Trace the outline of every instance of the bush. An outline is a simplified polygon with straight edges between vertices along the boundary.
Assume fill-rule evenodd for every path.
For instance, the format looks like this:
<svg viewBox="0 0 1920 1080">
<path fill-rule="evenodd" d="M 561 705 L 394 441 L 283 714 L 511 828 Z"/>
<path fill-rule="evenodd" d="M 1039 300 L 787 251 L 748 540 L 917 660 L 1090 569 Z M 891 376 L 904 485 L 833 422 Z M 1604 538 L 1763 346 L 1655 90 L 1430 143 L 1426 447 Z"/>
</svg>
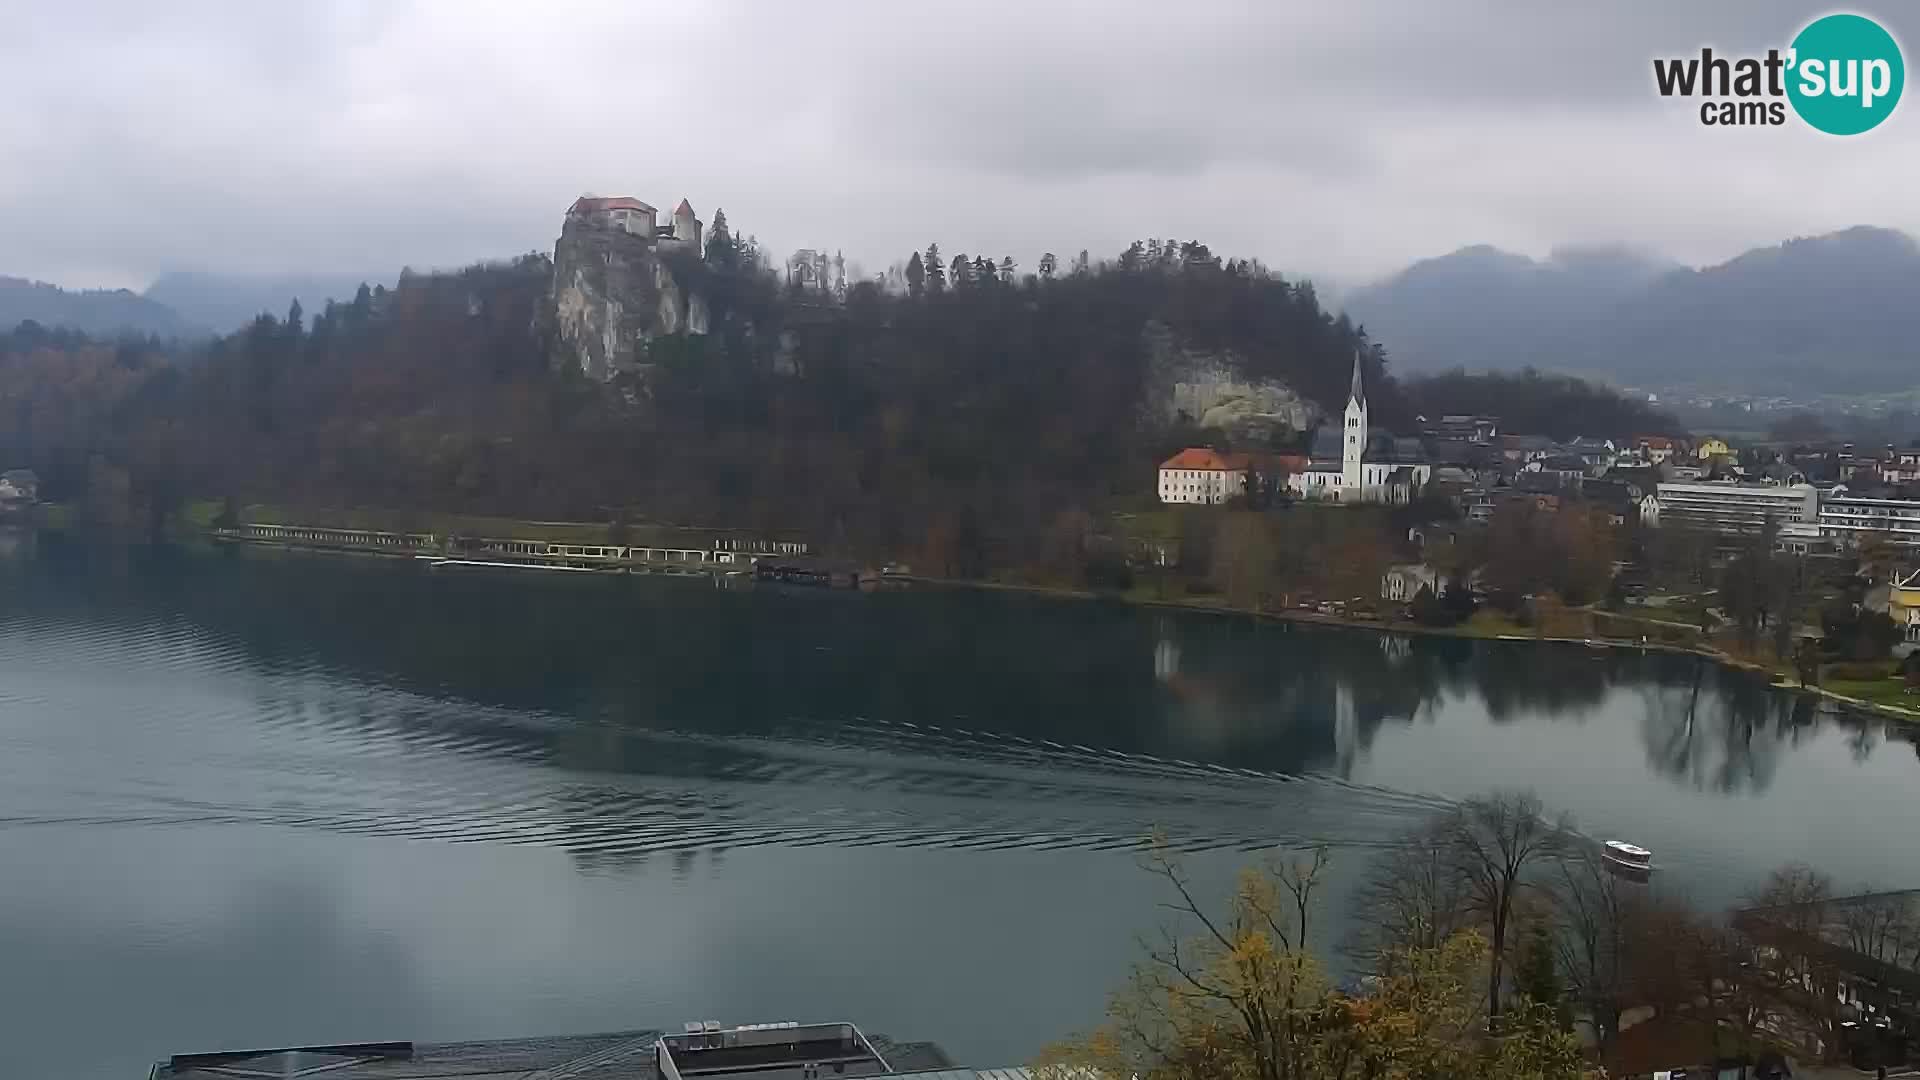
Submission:
<svg viewBox="0 0 1920 1080">
<path fill-rule="evenodd" d="M 1433 591 L 1423 584 L 1420 591 L 1413 594 L 1413 603 L 1407 604 L 1407 613 L 1413 616 L 1413 621 L 1422 626 L 1453 626 L 1453 614 Z"/>
</svg>

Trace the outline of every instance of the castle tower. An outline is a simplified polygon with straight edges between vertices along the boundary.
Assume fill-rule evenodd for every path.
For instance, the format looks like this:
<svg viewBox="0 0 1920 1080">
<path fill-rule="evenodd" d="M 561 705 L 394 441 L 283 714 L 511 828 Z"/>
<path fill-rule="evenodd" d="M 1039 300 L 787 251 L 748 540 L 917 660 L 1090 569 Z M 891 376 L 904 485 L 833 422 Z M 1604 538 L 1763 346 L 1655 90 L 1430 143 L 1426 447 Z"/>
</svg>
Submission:
<svg viewBox="0 0 1920 1080">
<path fill-rule="evenodd" d="M 696 252 L 702 251 L 701 224 L 688 200 L 683 198 L 673 212 L 671 219 L 673 239 L 690 243 Z"/>
<path fill-rule="evenodd" d="M 1341 501 L 1356 502 L 1364 499 L 1363 476 L 1363 459 L 1368 441 L 1368 409 L 1363 387 L 1361 353 L 1356 350 L 1351 381 L 1350 396 L 1344 412 L 1342 488 Z"/>
</svg>

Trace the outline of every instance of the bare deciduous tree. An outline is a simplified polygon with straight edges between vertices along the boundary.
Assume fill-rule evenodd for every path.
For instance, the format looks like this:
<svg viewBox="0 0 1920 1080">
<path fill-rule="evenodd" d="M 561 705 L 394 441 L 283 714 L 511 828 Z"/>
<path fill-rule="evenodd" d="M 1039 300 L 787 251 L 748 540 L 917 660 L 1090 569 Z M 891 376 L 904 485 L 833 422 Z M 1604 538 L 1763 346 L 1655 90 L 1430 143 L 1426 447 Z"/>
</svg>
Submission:
<svg viewBox="0 0 1920 1080">
<path fill-rule="evenodd" d="M 1466 883 L 1454 863 L 1445 820 L 1426 822 L 1388 847 L 1374 859 L 1354 898 L 1354 926 L 1343 949 L 1377 975 L 1390 975 L 1410 950 L 1433 950 L 1471 923 Z"/>
<path fill-rule="evenodd" d="M 1479 916 L 1486 927 L 1489 947 L 1488 1006 L 1490 1018 L 1498 1023 L 1507 941 L 1517 896 L 1529 886 L 1528 875 L 1536 863 L 1559 852 L 1570 830 L 1566 822 L 1550 823 L 1544 819 L 1541 801 L 1532 792 L 1502 792 L 1466 801 L 1448 819 L 1445 826 L 1448 850 L 1455 869 L 1464 881 L 1470 911 Z"/>
<path fill-rule="evenodd" d="M 1618 876 L 1607 868 L 1597 847 L 1583 843 L 1561 860 L 1553 900 L 1559 926 L 1555 948 L 1571 994 L 1589 1016 L 1598 1045 L 1604 1054 L 1618 1030 L 1619 1016 L 1625 1004 L 1629 966 L 1631 901 Z"/>
</svg>

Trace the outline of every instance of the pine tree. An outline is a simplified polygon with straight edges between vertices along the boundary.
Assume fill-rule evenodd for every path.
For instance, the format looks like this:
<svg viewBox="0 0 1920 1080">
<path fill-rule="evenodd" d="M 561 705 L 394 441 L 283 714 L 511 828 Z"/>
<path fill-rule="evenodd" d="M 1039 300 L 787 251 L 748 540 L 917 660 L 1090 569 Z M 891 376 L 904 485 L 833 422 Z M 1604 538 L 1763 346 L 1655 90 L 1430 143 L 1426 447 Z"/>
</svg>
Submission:
<svg viewBox="0 0 1920 1080">
<path fill-rule="evenodd" d="M 1038 266 L 1039 275 L 1044 279 L 1051 280 L 1057 270 L 1057 258 L 1052 252 L 1046 252 L 1041 256 Z"/>
<path fill-rule="evenodd" d="M 1001 261 L 999 268 L 1000 279 L 1004 282 L 1011 283 L 1014 279 L 1017 267 L 1011 256 L 1007 254 Z"/>
<path fill-rule="evenodd" d="M 1561 978 L 1549 929 L 1543 922 L 1535 922 L 1521 946 L 1522 950 L 1514 972 L 1514 985 L 1517 993 L 1551 1010 L 1563 1031 L 1570 1026 L 1567 996 Z"/>
<path fill-rule="evenodd" d="M 909 294 L 914 297 L 918 297 L 922 295 L 925 285 L 926 273 L 919 253 L 915 252 L 911 255 L 906 267 L 905 274 Z"/>
<path fill-rule="evenodd" d="M 716 209 L 713 221 L 709 230 L 705 251 L 705 258 L 709 264 L 725 269 L 733 267 L 735 251 L 723 209 Z"/>
<path fill-rule="evenodd" d="M 949 269 L 949 279 L 954 288 L 958 289 L 970 283 L 970 264 L 966 256 L 962 253 L 954 256 Z"/>
<path fill-rule="evenodd" d="M 929 292 L 936 294 L 943 292 L 946 284 L 945 269 L 937 243 L 930 243 L 926 251 L 923 268 L 926 275 L 926 286 Z"/>
</svg>

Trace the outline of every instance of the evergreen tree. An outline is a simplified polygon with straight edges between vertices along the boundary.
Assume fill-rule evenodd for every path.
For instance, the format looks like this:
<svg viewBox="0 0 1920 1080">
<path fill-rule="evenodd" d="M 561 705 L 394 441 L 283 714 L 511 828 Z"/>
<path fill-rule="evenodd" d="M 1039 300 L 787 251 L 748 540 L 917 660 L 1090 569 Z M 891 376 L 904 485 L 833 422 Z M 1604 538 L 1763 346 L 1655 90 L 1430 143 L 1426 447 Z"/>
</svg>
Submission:
<svg viewBox="0 0 1920 1080">
<path fill-rule="evenodd" d="M 1043 279 L 1051 280 L 1057 270 L 1057 258 L 1052 252 L 1047 252 L 1042 255 L 1038 265 L 1039 274 Z"/>
<path fill-rule="evenodd" d="M 977 256 L 971 261 L 969 276 L 970 281 L 980 284 L 992 284 L 997 278 L 997 269 L 991 260 L 983 256 Z"/>
<path fill-rule="evenodd" d="M 946 276 L 945 267 L 937 243 L 930 243 L 925 254 L 923 269 L 926 275 L 926 285 L 929 292 L 936 294 L 943 292 L 946 284 Z"/>
<path fill-rule="evenodd" d="M 1565 987 L 1561 977 L 1549 928 L 1544 922 L 1536 922 L 1530 929 L 1521 945 L 1521 953 L 1514 972 L 1514 984 L 1517 994 L 1550 1010 L 1561 1030 L 1570 1030 L 1570 1014 Z"/>
<path fill-rule="evenodd" d="M 922 296 L 925 285 L 926 273 L 919 253 L 915 252 L 910 257 L 907 263 L 905 274 L 909 294 L 916 298 Z"/>
<path fill-rule="evenodd" d="M 705 256 L 708 263 L 718 268 L 729 269 L 734 265 L 735 250 L 723 209 L 716 209 L 713 221 L 709 230 L 705 250 Z"/>
<path fill-rule="evenodd" d="M 970 283 L 970 262 L 963 253 L 954 256 L 949 269 L 949 279 L 953 287 L 957 290 Z"/>
</svg>

